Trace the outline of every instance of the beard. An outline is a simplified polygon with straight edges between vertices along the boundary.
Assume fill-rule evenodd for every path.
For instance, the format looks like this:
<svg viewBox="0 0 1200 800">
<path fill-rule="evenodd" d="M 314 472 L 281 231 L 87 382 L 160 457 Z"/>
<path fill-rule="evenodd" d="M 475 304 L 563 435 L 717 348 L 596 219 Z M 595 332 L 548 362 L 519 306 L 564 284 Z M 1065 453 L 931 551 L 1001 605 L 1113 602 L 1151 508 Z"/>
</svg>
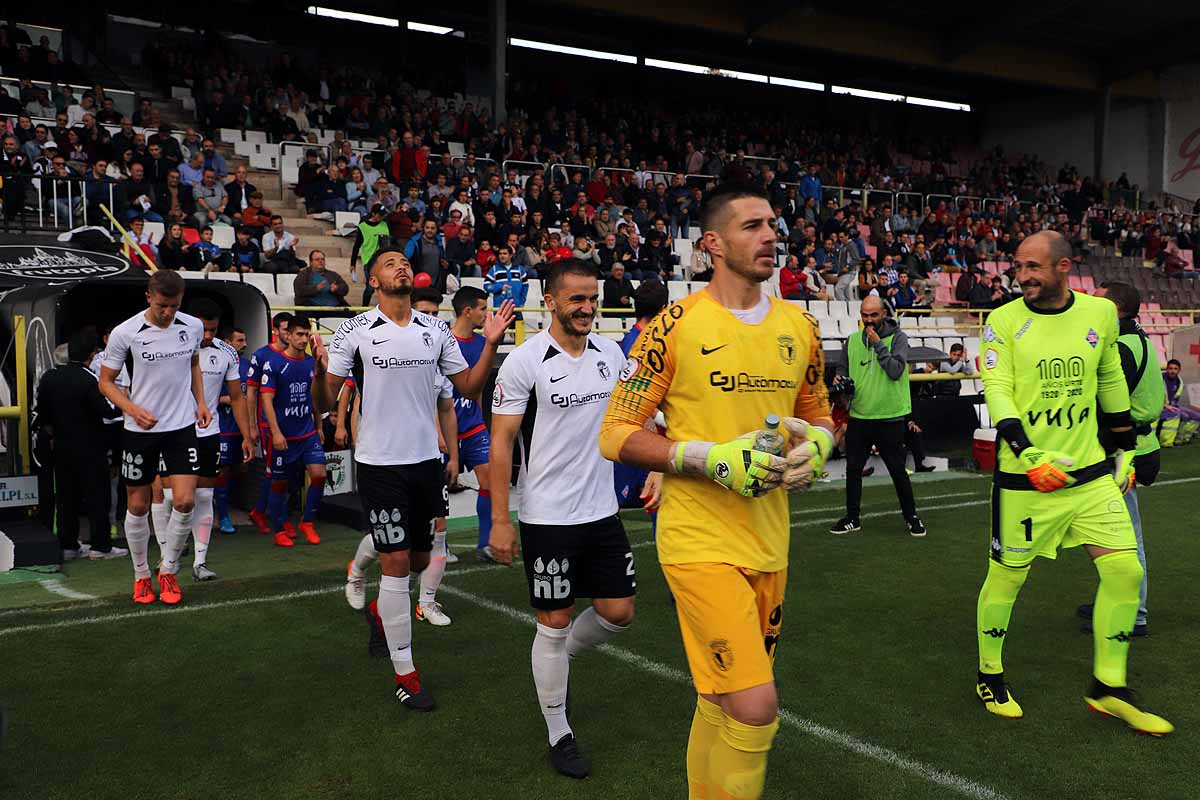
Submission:
<svg viewBox="0 0 1200 800">
<path fill-rule="evenodd" d="M 381 294 L 394 297 L 405 297 L 411 295 L 414 288 L 411 280 L 402 280 L 391 286 L 384 286 L 381 282 L 377 291 Z"/>
<path fill-rule="evenodd" d="M 585 336 L 591 332 L 591 327 L 594 320 L 594 316 L 588 319 L 587 329 L 581 332 L 577 327 L 577 323 L 581 323 L 586 317 L 573 313 L 566 313 L 556 310 L 554 313 L 563 331 L 569 335 L 578 336 Z"/>
</svg>

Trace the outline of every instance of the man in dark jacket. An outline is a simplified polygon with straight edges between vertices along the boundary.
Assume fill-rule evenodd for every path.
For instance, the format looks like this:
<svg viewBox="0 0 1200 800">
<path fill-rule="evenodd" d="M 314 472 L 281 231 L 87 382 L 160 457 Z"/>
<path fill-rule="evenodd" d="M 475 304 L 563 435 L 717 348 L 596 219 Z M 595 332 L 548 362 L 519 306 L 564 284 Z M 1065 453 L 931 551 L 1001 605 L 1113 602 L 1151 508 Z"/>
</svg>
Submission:
<svg viewBox="0 0 1200 800">
<path fill-rule="evenodd" d="M 613 263 L 610 276 L 603 281 L 603 305 L 605 317 L 632 317 L 634 312 L 633 299 L 635 290 L 631 280 L 627 277 L 624 264 L 618 261 Z M 628 309 L 624 312 L 612 311 L 608 309 Z"/>
<path fill-rule="evenodd" d="M 78 518 L 85 508 L 89 521 L 91 545 L 89 557 L 95 559 L 115 558 L 127 555 L 129 551 L 112 546 L 109 516 L 110 503 L 108 462 L 106 455 L 110 439 L 104 421 L 121 415 L 101 394 L 96 377 L 87 367 L 97 350 L 95 334 L 79 331 L 72 337 L 68 346 L 69 364 L 55 368 L 45 374 L 38 387 L 35 414 L 39 435 L 50 435 L 56 493 L 56 512 L 58 537 L 65 561 L 80 556 Z"/>
</svg>

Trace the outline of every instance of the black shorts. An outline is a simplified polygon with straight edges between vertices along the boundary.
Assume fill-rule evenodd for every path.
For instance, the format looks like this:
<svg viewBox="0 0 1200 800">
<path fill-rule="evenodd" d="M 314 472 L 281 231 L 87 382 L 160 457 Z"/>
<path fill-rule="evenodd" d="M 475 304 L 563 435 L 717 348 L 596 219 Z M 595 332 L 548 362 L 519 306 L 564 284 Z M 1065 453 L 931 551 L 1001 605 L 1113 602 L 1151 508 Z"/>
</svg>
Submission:
<svg viewBox="0 0 1200 800">
<path fill-rule="evenodd" d="M 532 607 L 539 610 L 554 610 L 571 607 L 577 597 L 596 598 L 617 598 L 632 597 L 636 592 L 636 582 L 632 550 L 619 517 L 615 515 L 600 520 L 576 525 L 545 525 L 520 522 L 521 547 Z"/>
<path fill-rule="evenodd" d="M 221 435 L 210 435 L 202 437 L 197 437 L 197 447 L 199 455 L 199 466 L 198 475 L 202 478 L 215 478 L 219 475 L 221 467 Z"/>
<path fill-rule="evenodd" d="M 413 464 L 384 466 L 356 463 L 356 481 L 366 521 L 365 526 L 378 552 L 397 552 L 404 551 L 431 552 L 433 539 L 432 526 L 434 518 L 448 515 L 448 495 L 441 458 Z"/>
<path fill-rule="evenodd" d="M 151 484 L 160 472 L 164 475 L 198 475 L 200 468 L 200 455 L 194 426 L 190 425 L 184 428 L 165 432 L 148 432 L 124 430 L 122 437 L 123 455 L 121 467 L 123 476 L 127 485 L 142 486 Z"/>
</svg>

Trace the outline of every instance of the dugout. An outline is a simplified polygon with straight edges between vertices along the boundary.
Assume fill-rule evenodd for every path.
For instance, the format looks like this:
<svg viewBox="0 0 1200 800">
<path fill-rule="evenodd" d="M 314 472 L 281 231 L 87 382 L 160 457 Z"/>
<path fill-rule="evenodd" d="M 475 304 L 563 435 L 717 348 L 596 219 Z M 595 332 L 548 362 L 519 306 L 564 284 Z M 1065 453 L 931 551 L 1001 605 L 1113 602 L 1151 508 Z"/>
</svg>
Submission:
<svg viewBox="0 0 1200 800">
<path fill-rule="evenodd" d="M 15 343 L 17 318 L 24 318 L 24 364 L 28 388 L 27 404 L 21 409 L 27 425 L 6 425 L 1 445 L 6 456 L 0 477 L 33 475 L 36 465 L 18 455 L 32 453 L 31 443 L 20 446 L 18 430 L 27 430 L 40 378 L 54 366 L 54 350 L 78 330 L 93 326 L 98 332 L 124 320 L 145 308 L 146 272 L 134 267 L 102 238 L 83 241 L 24 235 L 0 237 L 0 352 L 3 356 L 0 385 L 0 405 L 17 405 Z M 0 500 L 0 540 L 9 532 L 11 566 L 59 563 L 58 546 L 49 529 L 52 519 L 52 482 L 43 475 L 37 486 L 38 525 L 29 527 L 29 502 L 7 506 Z M 183 308 L 199 297 L 213 299 L 222 309 L 224 317 L 245 329 L 252 349 L 268 341 L 270 308 L 266 296 L 249 282 L 188 280 Z M 0 557 L 1 572 L 8 559 Z"/>
</svg>

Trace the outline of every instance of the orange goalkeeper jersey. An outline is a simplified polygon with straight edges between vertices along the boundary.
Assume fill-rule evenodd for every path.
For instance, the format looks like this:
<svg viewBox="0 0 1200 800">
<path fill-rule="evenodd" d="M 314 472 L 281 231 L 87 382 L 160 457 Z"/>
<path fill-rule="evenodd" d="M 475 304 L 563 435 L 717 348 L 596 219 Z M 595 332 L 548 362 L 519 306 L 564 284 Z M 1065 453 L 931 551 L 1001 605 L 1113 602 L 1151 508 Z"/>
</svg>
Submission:
<svg viewBox="0 0 1200 800">
<path fill-rule="evenodd" d="M 766 415 L 797 416 L 811 422 L 830 419 L 828 396 L 823 379 L 824 363 L 818 324 L 805 310 L 773 297 L 767 317 L 758 324 L 743 323 L 704 289 L 668 307 L 644 330 L 634 345 L 610 400 L 601 433 L 603 455 L 615 461 L 625 440 L 661 408 L 667 423 L 667 438 L 678 441 L 700 440 L 721 443 L 763 426 Z M 720 562 L 766 572 L 776 571 L 787 566 L 789 535 L 788 495 L 780 489 L 758 498 L 744 498 L 703 477 L 666 474 L 657 530 L 659 558 L 665 564 Z"/>
</svg>

